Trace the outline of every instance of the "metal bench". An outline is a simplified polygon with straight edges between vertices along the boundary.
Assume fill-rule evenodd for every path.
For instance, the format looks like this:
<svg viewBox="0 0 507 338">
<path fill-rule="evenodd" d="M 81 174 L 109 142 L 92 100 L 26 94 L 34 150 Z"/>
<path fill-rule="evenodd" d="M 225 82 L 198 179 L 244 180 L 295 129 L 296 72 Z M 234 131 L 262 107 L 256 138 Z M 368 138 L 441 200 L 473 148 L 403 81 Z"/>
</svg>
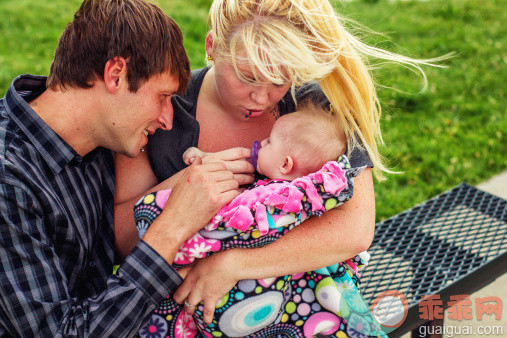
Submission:
<svg viewBox="0 0 507 338">
<path fill-rule="evenodd" d="M 364 296 L 371 304 L 380 293 L 387 290 L 396 290 L 404 294 L 408 302 L 408 312 L 405 320 L 401 326 L 389 333 L 389 337 L 398 337 L 423 325 L 428 325 L 428 321 L 420 318 L 419 305 L 422 296 L 431 295 L 440 295 L 444 308 L 451 295 L 470 294 L 488 284 L 507 271 L 507 201 L 478 189 L 463 182 L 458 186 L 423 203 L 377 224 L 373 243 L 369 251 L 372 257 L 362 277 L 362 291 Z"/>
</svg>

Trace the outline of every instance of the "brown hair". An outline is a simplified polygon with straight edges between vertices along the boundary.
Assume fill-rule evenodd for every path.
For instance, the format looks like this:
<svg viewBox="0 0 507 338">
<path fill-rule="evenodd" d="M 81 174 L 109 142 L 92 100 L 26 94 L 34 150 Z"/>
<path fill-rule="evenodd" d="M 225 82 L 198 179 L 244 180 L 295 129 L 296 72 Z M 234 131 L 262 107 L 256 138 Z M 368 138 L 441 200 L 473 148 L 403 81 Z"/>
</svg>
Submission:
<svg viewBox="0 0 507 338">
<path fill-rule="evenodd" d="M 286 145 L 288 154 L 294 158 L 295 169 L 299 174 L 304 175 L 314 172 L 320 169 L 326 162 L 336 160 L 347 151 L 347 141 L 343 126 L 331 113 L 324 109 L 317 106 L 310 100 L 307 100 L 298 104 L 297 111 L 283 116 L 279 119 L 284 119 L 284 125 L 283 132 L 284 136 L 288 141 Z"/>
<path fill-rule="evenodd" d="M 127 62 L 127 76 L 130 91 L 136 92 L 140 86 L 152 76 L 169 70 L 179 81 L 179 93 L 185 92 L 190 76 L 190 67 L 188 58 L 183 46 L 183 38 L 179 26 L 157 6 L 142 0 L 84 0 L 79 9 L 74 16 L 74 20 L 67 25 L 60 38 L 47 82 L 47 86 L 54 89 L 58 86 L 65 88 L 67 85 L 72 87 L 89 88 L 93 86 L 92 80 L 103 79 L 103 74 L 106 63 L 116 57 L 123 57 Z"/>
</svg>

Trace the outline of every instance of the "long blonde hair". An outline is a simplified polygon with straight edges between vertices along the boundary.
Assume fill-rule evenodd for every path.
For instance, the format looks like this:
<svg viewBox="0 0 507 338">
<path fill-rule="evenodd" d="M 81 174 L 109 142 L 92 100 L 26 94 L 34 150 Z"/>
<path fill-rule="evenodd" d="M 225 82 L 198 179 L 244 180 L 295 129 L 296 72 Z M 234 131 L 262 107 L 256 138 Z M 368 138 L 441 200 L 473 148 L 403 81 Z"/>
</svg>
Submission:
<svg viewBox="0 0 507 338">
<path fill-rule="evenodd" d="M 292 94 L 295 99 L 295 87 L 316 79 L 331 104 L 331 112 L 343 126 L 349 145 L 348 149 L 349 153 L 360 144 L 364 147 L 373 163 L 375 176 L 381 181 L 384 172 L 391 172 L 384 164 L 376 143 L 383 144 L 380 126 L 380 117 L 381 109 L 373 81 L 366 64 L 369 57 L 397 62 L 420 71 L 425 81 L 426 79 L 420 65 L 434 65 L 432 62 L 442 59 L 417 60 L 369 46 L 361 42 L 343 26 L 344 19 L 337 15 L 328 0 L 213 0 L 209 15 L 209 21 L 213 42 L 213 52 L 215 58 L 225 57 L 230 59 L 239 78 L 245 82 L 255 85 L 255 81 L 261 79 L 277 84 L 292 83 Z M 245 62 L 252 66 L 255 80 L 246 78 L 238 69 L 237 63 Z M 238 55 L 237 51 L 244 51 L 245 54 Z"/>
</svg>

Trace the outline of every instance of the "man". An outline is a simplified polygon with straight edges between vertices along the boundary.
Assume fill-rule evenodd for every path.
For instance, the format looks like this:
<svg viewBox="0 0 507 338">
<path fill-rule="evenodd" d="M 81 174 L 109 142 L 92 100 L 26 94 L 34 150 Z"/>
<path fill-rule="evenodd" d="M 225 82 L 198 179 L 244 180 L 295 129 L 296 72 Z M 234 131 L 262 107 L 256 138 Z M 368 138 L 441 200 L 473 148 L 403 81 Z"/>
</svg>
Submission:
<svg viewBox="0 0 507 338">
<path fill-rule="evenodd" d="M 39 76 L 23 75 L 16 78 L 0 104 L 0 336 L 103 336 L 124 337 L 135 333 L 158 304 L 180 284 L 182 279 L 170 264 L 181 243 L 208 222 L 218 209 L 237 195 L 238 184 L 223 164 L 199 164 L 189 167 L 174 188 L 172 197 L 163 213 L 113 275 L 114 251 L 113 227 L 114 163 L 113 151 L 132 157 L 137 156 L 147 142 L 147 136 L 159 128 L 171 129 L 172 120 L 171 95 L 185 90 L 190 74 L 188 59 L 183 48 L 181 32 L 176 24 L 156 6 L 140 0 L 85 0 L 61 36 L 48 79 Z"/>
</svg>

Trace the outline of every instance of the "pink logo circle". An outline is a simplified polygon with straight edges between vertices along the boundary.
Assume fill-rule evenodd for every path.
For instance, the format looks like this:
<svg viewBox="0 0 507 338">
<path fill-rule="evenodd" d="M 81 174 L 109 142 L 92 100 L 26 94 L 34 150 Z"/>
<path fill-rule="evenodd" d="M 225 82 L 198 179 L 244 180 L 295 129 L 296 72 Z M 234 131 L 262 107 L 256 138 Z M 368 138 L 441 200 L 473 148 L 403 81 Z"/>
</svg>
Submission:
<svg viewBox="0 0 507 338">
<path fill-rule="evenodd" d="M 408 313 L 408 302 L 404 294 L 396 290 L 388 290 L 381 293 L 373 302 L 370 308 L 375 318 L 380 325 L 385 328 L 395 329 L 402 325 L 406 318 Z"/>
</svg>

